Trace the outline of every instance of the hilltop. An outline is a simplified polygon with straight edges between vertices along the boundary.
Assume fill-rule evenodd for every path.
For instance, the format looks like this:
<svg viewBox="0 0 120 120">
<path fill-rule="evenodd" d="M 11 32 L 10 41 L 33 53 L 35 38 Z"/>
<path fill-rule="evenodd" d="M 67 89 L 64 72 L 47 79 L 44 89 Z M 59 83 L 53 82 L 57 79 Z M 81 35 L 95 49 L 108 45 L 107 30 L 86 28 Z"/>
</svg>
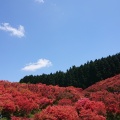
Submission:
<svg viewBox="0 0 120 120">
<path fill-rule="evenodd" d="M 85 89 L 99 81 L 112 77 L 118 74 L 120 74 L 120 53 L 117 54 L 103 58 L 99 59 L 94 60 L 96 61 L 89 61 L 86 63 L 77 67 L 75 66 L 70 67 L 66 72 L 58 71 L 55 73 L 45 74 L 34 76 L 32 75 L 26 76 L 20 80 L 20 83 L 31 83 L 35 84 L 37 83 L 41 83 L 49 85 L 58 85 L 62 87 L 72 86 Z"/>
</svg>

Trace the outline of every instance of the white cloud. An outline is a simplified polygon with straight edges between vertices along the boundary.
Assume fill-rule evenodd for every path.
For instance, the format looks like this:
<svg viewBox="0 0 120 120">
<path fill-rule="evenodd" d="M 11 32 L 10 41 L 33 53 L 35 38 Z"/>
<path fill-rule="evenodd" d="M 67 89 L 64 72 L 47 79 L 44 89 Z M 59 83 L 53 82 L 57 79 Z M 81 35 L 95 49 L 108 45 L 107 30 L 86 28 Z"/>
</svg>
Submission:
<svg viewBox="0 0 120 120">
<path fill-rule="evenodd" d="M 35 0 L 35 1 L 40 3 L 44 3 L 44 0 Z"/>
<path fill-rule="evenodd" d="M 46 59 L 40 59 L 35 63 L 30 63 L 23 68 L 22 69 L 22 70 L 27 71 L 35 71 L 42 68 L 46 67 L 50 67 L 52 65 L 51 61 L 50 61 Z"/>
<path fill-rule="evenodd" d="M 9 25 L 11 24 L 7 23 L 2 23 L 2 25 L 0 25 L 0 30 L 7 31 L 5 32 L 10 32 L 10 35 L 19 37 L 20 38 L 25 36 L 24 32 L 25 33 L 24 27 L 21 25 L 17 28 L 15 28 Z"/>
</svg>

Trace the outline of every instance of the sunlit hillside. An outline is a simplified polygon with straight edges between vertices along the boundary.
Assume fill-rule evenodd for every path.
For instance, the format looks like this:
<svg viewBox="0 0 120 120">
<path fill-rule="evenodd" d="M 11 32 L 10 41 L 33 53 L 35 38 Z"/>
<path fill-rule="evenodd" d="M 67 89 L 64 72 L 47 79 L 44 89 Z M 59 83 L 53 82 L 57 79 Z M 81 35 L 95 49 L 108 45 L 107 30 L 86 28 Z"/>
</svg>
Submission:
<svg viewBox="0 0 120 120">
<path fill-rule="evenodd" d="M 116 76 L 107 79 L 97 83 L 84 90 L 80 88 L 76 88 L 71 86 L 69 87 L 63 87 L 41 84 L 33 84 L 17 83 L 13 83 L 6 81 L 1 80 L 0 83 L 0 120 L 120 120 L 120 75 L 116 75 Z"/>
</svg>

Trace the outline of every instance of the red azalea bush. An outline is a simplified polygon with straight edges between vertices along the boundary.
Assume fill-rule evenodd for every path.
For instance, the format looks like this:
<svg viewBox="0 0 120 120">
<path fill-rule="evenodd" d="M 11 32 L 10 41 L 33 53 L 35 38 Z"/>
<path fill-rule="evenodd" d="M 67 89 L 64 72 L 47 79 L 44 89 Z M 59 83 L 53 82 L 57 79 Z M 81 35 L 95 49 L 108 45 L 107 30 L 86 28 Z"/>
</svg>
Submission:
<svg viewBox="0 0 120 120">
<path fill-rule="evenodd" d="M 45 97 L 44 97 L 40 99 L 39 102 L 40 109 L 42 109 L 48 106 L 48 105 L 52 105 L 53 104 L 53 100 L 49 99 Z"/>
<path fill-rule="evenodd" d="M 35 115 L 34 120 L 48 120 L 46 119 L 51 120 L 79 120 L 78 114 L 77 113 L 74 107 L 70 106 L 61 106 L 57 105 L 59 106 L 50 106 L 45 109 L 41 112 Z"/>
<path fill-rule="evenodd" d="M 6 81 L 0 81 L 0 85 L 2 89 L 2 91 L 0 91 L 0 109 L 2 116 L 9 117 L 13 114 L 15 114 L 19 116 L 20 115 L 26 115 L 30 113 L 32 111 L 36 109 L 39 109 L 39 105 L 33 100 L 38 99 L 37 96 L 30 91 L 19 87 L 19 85 L 18 83 L 15 87 L 14 84 Z"/>
<path fill-rule="evenodd" d="M 22 96 L 18 96 L 15 98 L 15 102 L 17 106 L 17 110 L 19 110 L 17 112 L 22 115 L 27 115 L 28 114 L 33 110 L 39 109 L 39 105 L 32 100 L 27 98 L 28 97 Z"/>
<path fill-rule="evenodd" d="M 12 115 L 11 120 L 34 120 L 31 118 L 19 117 L 13 116 Z"/>
<path fill-rule="evenodd" d="M 16 111 L 16 107 L 14 102 L 13 99 L 12 95 L 8 93 L 4 92 L 6 93 L 2 93 L 0 96 L 0 112 L 4 115 L 8 117 L 10 117 L 10 115 L 14 113 Z"/>
<path fill-rule="evenodd" d="M 120 113 L 120 93 L 119 95 L 115 93 L 114 94 L 109 92 L 105 90 L 101 91 L 99 91 L 90 93 L 89 97 L 91 100 L 98 101 L 102 101 L 106 106 L 106 110 L 109 112 L 116 113 Z"/>
<path fill-rule="evenodd" d="M 73 102 L 69 99 L 65 99 L 64 97 L 62 100 L 61 98 L 58 102 L 58 105 L 63 105 L 61 106 L 66 105 L 73 105 Z"/>
<path fill-rule="evenodd" d="M 79 115 L 79 117 L 83 120 L 89 120 L 87 119 L 92 120 L 92 118 L 94 118 L 98 117 L 103 118 L 100 120 L 105 120 L 106 111 L 105 106 L 102 102 L 99 102 L 91 101 L 87 98 L 84 98 L 82 99 L 77 102 L 76 101 L 75 107 Z"/>
</svg>

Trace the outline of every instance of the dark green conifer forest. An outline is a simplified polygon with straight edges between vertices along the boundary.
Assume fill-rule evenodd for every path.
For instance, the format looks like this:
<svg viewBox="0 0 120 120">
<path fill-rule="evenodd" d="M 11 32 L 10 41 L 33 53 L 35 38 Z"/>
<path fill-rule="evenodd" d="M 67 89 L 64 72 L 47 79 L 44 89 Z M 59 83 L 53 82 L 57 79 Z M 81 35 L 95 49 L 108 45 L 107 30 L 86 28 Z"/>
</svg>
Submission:
<svg viewBox="0 0 120 120">
<path fill-rule="evenodd" d="M 70 86 L 79 87 L 84 89 L 99 81 L 100 81 L 118 74 L 120 73 L 120 53 L 117 53 L 117 54 L 110 56 L 109 56 L 105 58 L 97 59 L 94 61 L 89 61 L 83 65 L 78 66 L 80 67 L 73 66 L 69 68 L 66 72 L 58 71 L 56 73 L 44 74 L 35 76 L 31 75 L 30 76 L 26 76 L 20 80 L 20 83 L 31 83 L 35 84 L 37 83 L 41 83 L 49 85 L 58 85 L 63 87 Z"/>
</svg>

